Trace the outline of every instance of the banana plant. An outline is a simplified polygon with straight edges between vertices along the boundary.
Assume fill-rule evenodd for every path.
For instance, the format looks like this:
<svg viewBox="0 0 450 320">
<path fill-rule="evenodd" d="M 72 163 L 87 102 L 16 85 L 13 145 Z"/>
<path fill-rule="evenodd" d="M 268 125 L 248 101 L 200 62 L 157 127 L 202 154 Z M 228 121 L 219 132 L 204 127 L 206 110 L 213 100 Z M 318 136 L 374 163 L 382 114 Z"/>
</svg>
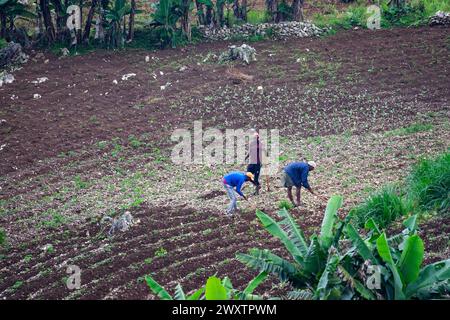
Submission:
<svg viewBox="0 0 450 320">
<path fill-rule="evenodd" d="M 328 201 L 319 236 L 314 234 L 310 238 L 308 244 L 302 231 L 286 208 L 279 210 L 278 215 L 282 220 L 278 222 L 268 215 L 258 210 L 256 214 L 265 229 L 280 240 L 292 257 L 291 262 L 267 250 L 251 249 L 248 254 L 238 253 L 236 257 L 240 261 L 251 268 L 278 276 L 281 281 L 287 281 L 300 290 L 309 290 L 314 293 L 315 298 L 335 297 L 338 292 L 331 293 L 329 289 L 338 280 L 334 275 L 341 258 L 336 248 L 339 237 L 335 237 L 334 228 L 340 234 L 343 225 L 336 226 L 337 213 L 342 204 L 342 196 L 334 195 Z"/>
<path fill-rule="evenodd" d="M 110 8 L 105 11 L 105 17 L 108 23 L 109 45 L 112 47 L 123 47 L 125 39 L 125 31 L 122 27 L 123 21 L 125 16 L 131 14 L 131 6 L 124 0 L 115 0 L 114 5 Z"/>
<path fill-rule="evenodd" d="M 152 20 L 148 26 L 152 27 L 156 34 L 161 47 L 163 48 L 169 45 L 175 47 L 177 43 L 177 23 L 183 14 L 182 6 L 180 0 L 160 0 L 154 7 L 155 11 L 151 16 Z"/>
<path fill-rule="evenodd" d="M 214 276 L 208 278 L 206 285 L 203 286 L 190 295 L 186 295 L 180 284 L 177 284 L 175 288 L 175 294 L 172 296 L 159 284 L 150 276 L 146 276 L 145 279 L 148 286 L 156 296 L 163 300 L 240 300 L 260 300 L 263 298 L 253 294 L 254 290 L 267 278 L 268 274 L 264 272 L 260 272 L 254 279 L 250 281 L 246 288 L 242 291 L 234 289 L 230 279 L 226 277 L 222 280 Z"/>
<path fill-rule="evenodd" d="M 381 282 L 378 290 L 372 290 L 372 294 L 375 291 L 385 299 L 394 300 L 401 300 L 431 297 L 439 297 L 450 292 L 450 259 L 445 260 L 431 264 L 421 268 L 424 258 L 424 245 L 422 240 L 417 233 L 417 215 L 413 215 L 404 221 L 405 228 L 401 233 L 389 238 L 378 227 L 373 220 L 366 221 L 366 227 L 369 231 L 369 236 L 364 240 L 350 223 L 346 227 L 346 231 L 347 237 L 351 240 L 358 255 L 365 261 L 370 261 L 371 264 L 378 266 L 382 273 Z"/>
</svg>

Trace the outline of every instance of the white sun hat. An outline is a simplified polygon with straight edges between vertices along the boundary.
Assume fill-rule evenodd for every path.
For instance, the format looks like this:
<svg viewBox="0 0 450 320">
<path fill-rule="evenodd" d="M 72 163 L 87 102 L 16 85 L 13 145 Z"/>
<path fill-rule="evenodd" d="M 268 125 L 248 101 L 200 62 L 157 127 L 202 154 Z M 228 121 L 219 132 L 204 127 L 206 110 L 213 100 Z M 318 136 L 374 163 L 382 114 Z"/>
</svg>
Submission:
<svg viewBox="0 0 450 320">
<path fill-rule="evenodd" d="M 316 162 L 314 161 L 308 161 L 307 164 L 313 168 L 316 168 Z"/>
</svg>

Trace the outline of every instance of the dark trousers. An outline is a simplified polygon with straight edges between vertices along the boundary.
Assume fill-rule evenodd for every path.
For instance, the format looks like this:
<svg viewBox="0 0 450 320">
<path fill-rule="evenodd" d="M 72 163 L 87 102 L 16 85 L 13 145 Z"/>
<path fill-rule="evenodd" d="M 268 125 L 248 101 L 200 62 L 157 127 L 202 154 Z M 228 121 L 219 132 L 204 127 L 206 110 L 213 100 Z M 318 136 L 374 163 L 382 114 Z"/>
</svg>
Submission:
<svg viewBox="0 0 450 320">
<path fill-rule="evenodd" d="M 249 164 L 247 168 L 247 172 L 251 172 L 254 176 L 254 181 L 256 185 L 256 186 L 260 187 L 259 178 L 261 167 L 263 165 L 259 164 Z"/>
</svg>

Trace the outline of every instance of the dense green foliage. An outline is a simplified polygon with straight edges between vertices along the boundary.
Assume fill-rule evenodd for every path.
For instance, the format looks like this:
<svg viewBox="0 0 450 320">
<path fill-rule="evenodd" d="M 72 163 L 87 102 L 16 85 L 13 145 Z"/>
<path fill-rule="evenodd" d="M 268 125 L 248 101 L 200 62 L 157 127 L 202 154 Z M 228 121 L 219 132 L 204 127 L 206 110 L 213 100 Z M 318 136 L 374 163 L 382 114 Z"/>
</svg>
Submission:
<svg viewBox="0 0 450 320">
<path fill-rule="evenodd" d="M 388 28 L 399 26 L 404 26 L 406 27 L 423 25 L 427 23 L 430 16 L 434 14 L 439 10 L 449 12 L 450 10 L 450 2 L 446 0 L 413 0 L 406 3 L 401 7 L 396 7 L 389 4 L 389 1 L 380 1 L 381 17 L 381 27 Z M 367 18 L 372 14 L 367 12 L 368 5 L 367 1 L 358 1 L 349 6 L 344 12 L 338 11 L 335 7 L 329 8 L 330 13 L 318 13 L 313 16 L 313 22 L 319 26 L 324 27 L 328 26 L 334 29 L 349 29 L 354 27 L 367 28 Z"/>
<path fill-rule="evenodd" d="M 434 158 L 421 160 L 413 169 L 407 180 L 407 189 L 409 197 L 421 210 L 437 210 L 449 214 L 450 208 L 450 151 Z"/>
<path fill-rule="evenodd" d="M 296 222 L 286 209 L 279 211 L 280 222 L 258 210 L 257 216 L 266 230 L 281 241 L 292 257 L 289 261 L 267 250 L 253 249 L 247 254 L 238 254 L 237 259 L 253 269 L 275 275 L 282 281 L 289 281 L 296 289 L 289 294 L 290 299 L 318 299 L 322 300 L 337 299 L 384 299 L 395 300 L 440 298 L 450 293 L 450 259 L 427 265 L 421 269 L 424 257 L 424 248 L 423 241 L 417 233 L 417 215 L 413 215 L 404 221 L 405 230 L 389 238 L 373 219 L 366 220 L 367 236 L 362 236 L 351 223 L 352 217 L 350 213 L 345 220 L 340 220 L 336 215 L 343 199 L 335 195 L 328 203 L 319 235 L 312 235 L 308 244 Z"/>
<path fill-rule="evenodd" d="M 364 227 L 366 220 L 373 219 L 380 227 L 384 228 L 401 216 L 408 214 L 411 209 L 407 202 L 402 198 L 397 189 L 393 186 L 386 186 L 379 191 L 375 192 L 368 197 L 364 202 L 352 209 L 352 214 L 354 215 L 355 223 L 360 227 Z"/>
</svg>

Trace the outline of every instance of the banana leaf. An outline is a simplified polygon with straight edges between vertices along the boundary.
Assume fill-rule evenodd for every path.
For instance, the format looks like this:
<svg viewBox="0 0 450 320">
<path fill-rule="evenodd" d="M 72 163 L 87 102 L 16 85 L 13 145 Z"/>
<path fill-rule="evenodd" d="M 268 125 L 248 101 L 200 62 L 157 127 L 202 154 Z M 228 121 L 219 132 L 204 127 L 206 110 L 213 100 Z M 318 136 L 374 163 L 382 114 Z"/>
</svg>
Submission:
<svg viewBox="0 0 450 320">
<path fill-rule="evenodd" d="M 448 281 L 450 278 L 450 259 L 440 261 L 426 266 L 420 271 L 417 279 L 412 283 L 408 285 L 405 291 L 407 297 L 412 297 L 420 290 L 432 287 L 434 285 L 441 282 Z"/>
<path fill-rule="evenodd" d="M 359 234 L 353 226 L 352 224 L 348 224 L 346 227 L 346 233 L 348 237 L 356 248 L 360 256 L 365 260 L 370 260 L 374 265 L 378 265 L 379 263 L 378 259 L 373 255 L 372 251 L 367 245 L 365 241 L 361 238 Z"/>
<path fill-rule="evenodd" d="M 208 278 L 206 285 L 206 289 L 205 294 L 206 300 L 226 300 L 228 299 L 227 292 L 226 288 L 223 286 L 219 278 L 213 276 Z"/>
<path fill-rule="evenodd" d="M 402 300 L 406 299 L 406 298 L 403 292 L 403 284 L 398 270 L 393 260 L 388 243 L 384 231 L 377 240 L 376 242 L 379 255 L 388 266 L 392 273 L 394 280 L 395 297 L 394 295 L 395 300 Z"/>
<path fill-rule="evenodd" d="M 333 195 L 328 201 L 321 227 L 320 237 L 320 241 L 323 247 L 327 250 L 331 245 L 333 238 L 333 228 L 334 224 L 337 214 L 337 212 L 342 205 L 343 200 L 342 196 L 337 195 Z"/>
<path fill-rule="evenodd" d="M 409 237 L 406 241 L 402 254 L 397 266 L 401 276 L 404 284 L 407 285 L 417 279 L 420 271 L 420 266 L 422 263 L 424 255 L 424 245 L 422 240 L 418 235 L 414 235 Z"/>
<path fill-rule="evenodd" d="M 149 287 L 160 299 L 165 300 L 173 300 L 172 296 L 161 286 L 150 276 L 145 276 L 145 278 L 146 282 Z"/>
<path fill-rule="evenodd" d="M 269 216 L 263 212 L 257 209 L 256 214 L 263 226 L 269 233 L 278 238 L 279 238 L 286 248 L 291 254 L 293 256 L 294 260 L 301 264 L 303 264 L 302 250 L 298 247 L 296 245 L 290 238 L 290 234 L 283 229 L 276 221 Z"/>
</svg>

